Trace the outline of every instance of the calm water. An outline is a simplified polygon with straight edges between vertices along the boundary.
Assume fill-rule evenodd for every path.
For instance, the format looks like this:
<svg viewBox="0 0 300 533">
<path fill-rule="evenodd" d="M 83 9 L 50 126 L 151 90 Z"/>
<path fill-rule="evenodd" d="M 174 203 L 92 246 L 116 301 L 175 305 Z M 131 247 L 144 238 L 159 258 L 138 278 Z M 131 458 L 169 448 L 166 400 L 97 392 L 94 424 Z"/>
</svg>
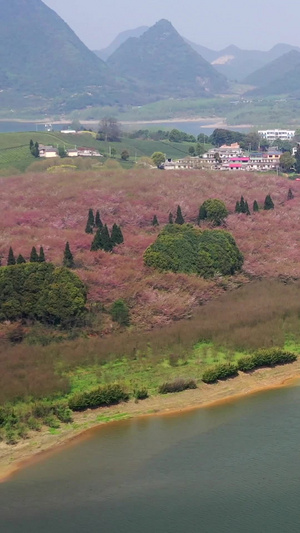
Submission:
<svg viewBox="0 0 300 533">
<path fill-rule="evenodd" d="M 0 485 L 0 503 L 1 507 L 0 530 L 4 533 L 97 533 L 299 533 L 300 526 L 300 387 L 293 387 L 269 392 L 213 408 L 203 409 L 180 415 L 119 422 L 96 430 L 88 440 L 82 441 L 47 459 L 21 471 L 7 483 Z"/>
<path fill-rule="evenodd" d="M 214 129 L 206 126 L 205 124 L 193 121 L 189 122 L 164 122 L 157 124 L 150 123 L 146 124 L 140 124 L 123 126 L 123 129 L 129 130 L 144 129 L 148 128 L 153 130 L 164 129 L 170 130 L 176 128 L 180 130 L 196 136 L 200 133 L 204 133 L 207 135 L 211 135 Z M 0 122 L 0 133 L 31 131 L 46 131 L 44 123 L 37 124 L 30 122 Z M 53 130 L 58 131 L 62 129 L 67 129 L 69 125 L 61 125 L 53 124 Z M 229 127 L 227 128 L 247 133 L 250 129 Z M 97 130 L 97 123 L 92 127 Z M 208 124 L 214 121 L 212 119 L 208 120 Z M 92 126 L 87 125 L 88 128 Z"/>
</svg>

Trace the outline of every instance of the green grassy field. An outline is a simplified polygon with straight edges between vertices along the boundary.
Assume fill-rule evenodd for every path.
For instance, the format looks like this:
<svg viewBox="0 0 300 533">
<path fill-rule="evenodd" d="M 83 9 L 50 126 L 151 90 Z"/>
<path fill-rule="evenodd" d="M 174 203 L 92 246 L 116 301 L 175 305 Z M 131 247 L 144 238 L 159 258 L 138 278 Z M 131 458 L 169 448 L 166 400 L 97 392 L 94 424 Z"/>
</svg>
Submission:
<svg viewBox="0 0 300 533">
<path fill-rule="evenodd" d="M 100 151 L 103 155 L 108 156 L 113 147 L 116 151 L 115 158 L 120 161 L 122 151 L 127 150 L 130 156 L 128 161 L 124 163 L 125 167 L 132 166 L 135 160 L 144 156 L 149 157 L 156 151 L 160 151 L 166 154 L 167 158 L 176 159 L 187 156 L 190 143 L 171 143 L 167 141 L 159 141 L 132 139 L 124 137 L 121 142 L 110 143 L 103 141 L 98 141 L 92 133 L 83 133 L 79 135 L 66 134 L 62 134 L 58 132 L 24 132 L 20 133 L 0 133 L 0 172 L 9 169 L 14 169 L 23 172 L 33 163 L 38 161 L 30 154 L 29 143 L 31 139 L 35 142 L 56 147 L 63 146 L 67 149 L 80 146 L 94 148 Z"/>
</svg>

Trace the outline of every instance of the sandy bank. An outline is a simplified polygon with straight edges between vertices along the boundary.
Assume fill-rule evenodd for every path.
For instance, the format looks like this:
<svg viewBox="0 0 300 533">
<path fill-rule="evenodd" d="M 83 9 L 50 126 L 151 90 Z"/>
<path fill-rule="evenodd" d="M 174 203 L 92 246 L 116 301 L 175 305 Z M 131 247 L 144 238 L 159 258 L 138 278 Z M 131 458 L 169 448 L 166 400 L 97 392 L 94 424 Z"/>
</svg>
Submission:
<svg viewBox="0 0 300 533">
<path fill-rule="evenodd" d="M 48 455 L 59 451 L 61 447 L 74 444 L 80 439 L 89 437 L 92 429 L 100 425 L 118 420 L 140 416 L 150 416 L 174 414 L 194 409 L 214 406 L 224 402 L 233 401 L 250 394 L 291 385 L 300 377 L 300 359 L 293 364 L 271 369 L 262 369 L 250 374 L 240 374 L 237 378 L 211 385 L 200 384 L 198 389 L 164 396 L 155 396 L 137 403 L 133 401 L 108 408 L 101 408 L 83 413 L 74 414 L 74 423 L 67 425 L 62 425 L 61 429 L 55 434 L 50 433 L 48 427 L 39 432 L 32 432 L 28 439 L 10 447 L 4 443 L 0 443 L 0 482 L 5 481 L 20 468 L 27 466 L 32 462 L 45 459 Z"/>
</svg>

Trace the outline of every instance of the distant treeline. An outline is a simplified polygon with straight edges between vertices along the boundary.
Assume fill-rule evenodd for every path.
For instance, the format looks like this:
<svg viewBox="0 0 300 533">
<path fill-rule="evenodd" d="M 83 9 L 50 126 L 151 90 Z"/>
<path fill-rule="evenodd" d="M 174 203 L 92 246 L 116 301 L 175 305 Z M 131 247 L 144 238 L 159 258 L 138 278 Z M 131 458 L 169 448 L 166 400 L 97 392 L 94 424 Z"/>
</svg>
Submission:
<svg viewBox="0 0 300 533">
<path fill-rule="evenodd" d="M 257 132 L 243 133 L 220 128 L 215 129 L 211 135 L 209 136 L 203 133 L 201 133 L 197 136 L 192 135 L 175 128 L 169 131 L 167 130 L 159 130 L 155 131 L 147 129 L 140 129 L 123 135 L 133 139 L 152 140 L 156 141 L 183 142 L 210 144 L 216 147 L 219 147 L 224 144 L 229 145 L 233 143 L 239 143 L 242 149 L 248 149 L 257 150 L 259 146 L 264 147 L 270 146 L 268 142 L 261 139 Z"/>
</svg>

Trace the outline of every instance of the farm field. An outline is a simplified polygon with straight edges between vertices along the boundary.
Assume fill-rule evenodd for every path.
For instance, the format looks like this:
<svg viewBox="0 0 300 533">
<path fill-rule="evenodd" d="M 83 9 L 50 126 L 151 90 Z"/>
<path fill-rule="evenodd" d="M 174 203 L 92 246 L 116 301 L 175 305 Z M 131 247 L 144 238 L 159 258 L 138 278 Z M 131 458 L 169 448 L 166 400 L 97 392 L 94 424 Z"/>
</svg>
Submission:
<svg viewBox="0 0 300 533">
<path fill-rule="evenodd" d="M 128 162 L 125 162 L 125 167 L 132 166 L 137 159 L 144 156 L 149 157 L 156 151 L 160 151 L 166 154 L 167 158 L 177 159 L 188 155 L 188 150 L 191 143 L 178 143 L 166 141 L 158 141 L 122 138 L 121 142 L 113 142 L 109 143 L 96 140 L 95 134 L 87 133 L 81 133 L 77 135 L 67 134 L 62 134 L 58 132 L 24 132 L 20 133 L 0 133 L 0 174 L 11 169 L 23 172 L 34 163 L 35 169 L 38 169 L 38 161 L 33 157 L 29 150 L 29 143 L 31 139 L 40 144 L 51 145 L 55 147 L 64 146 L 66 149 L 81 146 L 98 149 L 102 155 L 108 155 L 110 149 L 114 148 L 116 151 L 115 159 L 121 162 L 121 154 L 123 150 L 127 150 L 130 156 Z M 69 158 L 63 161 L 59 160 L 60 164 L 64 163 L 68 164 Z M 41 166 L 45 167 L 45 161 L 41 161 Z M 48 162 L 49 166 L 53 165 L 53 161 Z M 76 158 L 71 163 L 76 165 Z M 93 159 L 96 164 L 100 162 L 97 160 Z"/>
</svg>

